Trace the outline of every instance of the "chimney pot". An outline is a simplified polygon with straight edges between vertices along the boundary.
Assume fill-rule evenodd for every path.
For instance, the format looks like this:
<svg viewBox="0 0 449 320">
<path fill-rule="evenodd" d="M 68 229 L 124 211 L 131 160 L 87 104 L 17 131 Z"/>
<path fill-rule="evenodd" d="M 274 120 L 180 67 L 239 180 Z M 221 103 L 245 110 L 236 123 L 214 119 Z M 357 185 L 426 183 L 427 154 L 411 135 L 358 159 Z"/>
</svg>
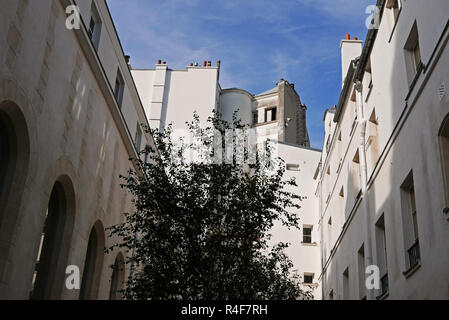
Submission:
<svg viewBox="0 0 449 320">
<path fill-rule="evenodd" d="M 350 40 L 351 38 L 350 34 L 347 34 L 346 36 L 346 40 Z"/>
<path fill-rule="evenodd" d="M 356 37 L 354 37 L 354 40 L 358 40 L 358 38 Z"/>
<path fill-rule="evenodd" d="M 158 60 L 158 63 L 159 65 L 162 64 L 162 60 Z"/>
<path fill-rule="evenodd" d="M 207 65 L 207 61 L 204 61 L 204 64 L 203 64 L 205 68 Z"/>
<path fill-rule="evenodd" d="M 164 61 L 163 64 L 166 65 L 166 61 Z"/>
<path fill-rule="evenodd" d="M 130 61 L 130 56 L 129 55 L 125 55 L 125 60 L 128 65 Z"/>
<path fill-rule="evenodd" d="M 193 63 L 191 63 L 190 66 L 193 67 Z"/>
</svg>

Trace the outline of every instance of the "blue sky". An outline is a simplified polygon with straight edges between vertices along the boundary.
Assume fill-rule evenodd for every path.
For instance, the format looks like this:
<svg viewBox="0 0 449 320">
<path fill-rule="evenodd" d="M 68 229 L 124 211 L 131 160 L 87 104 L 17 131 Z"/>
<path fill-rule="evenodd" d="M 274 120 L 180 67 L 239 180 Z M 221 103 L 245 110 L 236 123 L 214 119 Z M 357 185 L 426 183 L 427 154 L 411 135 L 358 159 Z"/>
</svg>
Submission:
<svg viewBox="0 0 449 320">
<path fill-rule="evenodd" d="M 375 0 L 210 0 L 107 0 L 112 15 L 125 52 L 131 56 L 131 62 L 134 68 L 153 68 L 158 59 L 165 60 L 172 69 L 184 68 L 192 62 L 213 61 L 222 60 L 222 66 L 220 82 L 222 88 L 239 87 L 255 94 L 271 89 L 279 79 L 283 78 L 294 84 L 302 100 L 308 107 L 308 126 L 312 147 L 321 148 L 323 141 L 323 115 L 325 110 L 338 102 L 341 86 L 340 40 L 348 33 L 363 40 L 367 33 L 365 22 L 368 16 L 366 9 L 368 5 L 375 4 Z"/>
</svg>

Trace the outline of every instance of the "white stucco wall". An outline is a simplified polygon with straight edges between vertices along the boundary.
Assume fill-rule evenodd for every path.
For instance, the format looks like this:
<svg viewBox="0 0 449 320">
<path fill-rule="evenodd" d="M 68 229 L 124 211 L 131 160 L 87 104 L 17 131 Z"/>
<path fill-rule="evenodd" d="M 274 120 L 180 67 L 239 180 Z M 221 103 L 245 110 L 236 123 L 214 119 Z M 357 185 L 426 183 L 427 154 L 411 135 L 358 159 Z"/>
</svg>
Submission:
<svg viewBox="0 0 449 320">
<path fill-rule="evenodd" d="M 314 285 L 310 286 L 303 286 L 307 290 L 312 290 L 315 299 L 321 299 L 321 289 L 319 285 L 319 278 L 321 270 L 320 255 L 320 239 L 318 225 L 318 201 L 314 194 L 315 189 L 315 185 L 313 181 L 314 172 L 320 160 L 320 151 L 283 143 L 277 143 L 278 156 L 283 159 L 286 165 L 299 165 L 299 171 L 294 171 L 286 170 L 284 177 L 287 180 L 295 177 L 298 187 L 289 187 L 288 190 L 303 197 L 303 200 L 298 203 L 301 207 L 300 209 L 290 209 L 291 212 L 297 214 L 300 220 L 300 230 L 294 229 L 289 229 L 278 222 L 276 223 L 272 230 L 273 237 L 272 243 L 284 242 L 292 244 L 286 251 L 287 255 L 291 258 L 295 268 L 302 277 L 305 273 L 314 275 Z M 312 244 L 304 244 L 302 232 L 304 226 L 312 226 Z"/>
<path fill-rule="evenodd" d="M 217 107 L 218 67 L 188 67 L 184 70 L 172 70 L 166 65 L 156 65 L 156 70 L 131 70 L 143 104 L 150 121 L 150 126 L 161 129 L 173 122 L 173 129 L 187 129 L 185 121 L 192 121 L 194 112 L 200 116 L 200 120 L 202 124 L 206 123 L 207 119 Z"/>
</svg>

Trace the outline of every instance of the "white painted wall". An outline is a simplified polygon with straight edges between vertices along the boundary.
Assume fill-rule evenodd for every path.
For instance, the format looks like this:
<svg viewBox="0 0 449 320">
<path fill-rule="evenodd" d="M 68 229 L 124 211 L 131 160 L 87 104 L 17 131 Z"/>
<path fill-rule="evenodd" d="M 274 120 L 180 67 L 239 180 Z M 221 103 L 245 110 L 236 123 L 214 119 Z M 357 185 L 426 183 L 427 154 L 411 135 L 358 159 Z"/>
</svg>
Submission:
<svg viewBox="0 0 449 320">
<path fill-rule="evenodd" d="M 365 81 L 363 85 L 363 107 L 366 119 L 375 111 L 378 124 L 377 135 L 379 147 L 379 160 L 372 163 L 368 160 L 368 194 L 361 202 L 354 199 L 354 178 L 351 172 L 352 160 L 359 145 L 360 125 L 351 133 L 353 118 L 351 113 L 352 101 L 346 101 L 341 117 L 335 128 L 335 134 L 342 133 L 341 152 L 335 139 L 329 154 L 323 154 L 323 167 L 320 173 L 321 221 L 323 248 L 328 248 L 324 257 L 328 260 L 332 248 L 333 254 L 324 266 L 322 283 L 324 298 L 329 298 L 329 292 L 333 290 L 335 299 L 343 299 L 343 271 L 349 267 L 349 299 L 359 299 L 367 293 L 360 291 L 360 269 L 357 262 L 358 250 L 366 242 L 364 201 L 368 209 L 369 240 L 371 244 L 372 263 L 377 266 L 381 261 L 375 224 L 383 214 L 385 219 L 387 264 L 389 291 L 388 299 L 449 299 L 449 275 L 447 271 L 449 264 L 449 246 L 447 240 L 449 233 L 449 223 L 441 211 L 448 205 L 445 195 L 448 191 L 444 184 L 442 168 L 442 160 L 438 135 L 443 119 L 447 116 L 449 101 L 447 93 L 440 98 L 437 93 L 441 85 L 449 83 L 449 49 L 446 44 L 449 34 L 445 28 L 448 22 L 449 2 L 442 0 L 427 2 L 412 0 L 402 2 L 402 9 L 394 29 L 390 10 L 386 9 L 370 56 L 373 76 L 373 89 L 369 89 Z M 408 277 L 403 274 L 407 270 L 408 248 L 404 243 L 404 224 L 402 217 L 405 208 L 401 198 L 401 186 L 412 169 L 414 177 L 421 258 L 419 268 Z M 407 74 L 404 47 L 415 20 L 417 24 L 422 60 L 427 69 L 417 77 L 415 86 L 411 89 Z M 329 163 L 333 172 L 339 154 L 343 156 L 343 164 L 341 172 L 327 176 L 326 170 Z M 326 232 L 328 218 L 333 219 L 331 242 Z M 344 207 L 337 206 L 341 201 L 339 193 L 342 186 L 345 190 Z M 365 147 L 369 153 L 372 147 L 368 142 Z M 346 220 L 344 229 L 341 218 L 344 214 Z M 330 190 L 330 198 L 326 201 L 328 193 L 322 190 Z M 376 289 L 374 297 L 381 293 Z"/>
<path fill-rule="evenodd" d="M 192 121 L 194 112 L 198 113 L 201 123 L 205 123 L 208 117 L 212 115 L 212 111 L 217 109 L 218 67 L 188 67 L 184 70 L 172 70 L 166 65 L 156 65 L 156 70 L 132 70 L 133 77 L 150 120 L 150 126 L 161 129 L 173 122 L 173 129 L 187 129 L 185 121 Z"/>
<path fill-rule="evenodd" d="M 278 156 L 283 159 L 286 165 L 288 164 L 299 165 L 299 171 L 286 171 L 284 177 L 287 180 L 295 177 L 298 187 L 289 187 L 288 190 L 297 194 L 304 198 L 301 202 L 297 203 L 302 207 L 299 209 L 290 209 L 291 212 L 297 214 L 300 219 L 300 232 L 296 229 L 289 229 L 278 222 L 275 225 L 272 230 L 273 236 L 273 242 L 284 242 L 292 244 L 286 251 L 287 255 L 291 258 L 295 268 L 302 277 L 306 273 L 310 273 L 314 274 L 314 285 L 310 287 L 308 286 L 302 286 L 307 290 L 311 289 L 314 295 L 314 299 L 321 300 L 321 289 L 319 283 L 319 278 L 321 270 L 320 255 L 320 239 L 318 225 L 318 203 L 317 199 L 314 195 L 315 189 L 315 184 L 313 178 L 315 170 L 320 160 L 321 151 L 301 147 L 284 143 L 277 143 Z M 312 244 L 303 244 L 302 230 L 304 225 L 313 226 L 312 235 Z"/>
</svg>

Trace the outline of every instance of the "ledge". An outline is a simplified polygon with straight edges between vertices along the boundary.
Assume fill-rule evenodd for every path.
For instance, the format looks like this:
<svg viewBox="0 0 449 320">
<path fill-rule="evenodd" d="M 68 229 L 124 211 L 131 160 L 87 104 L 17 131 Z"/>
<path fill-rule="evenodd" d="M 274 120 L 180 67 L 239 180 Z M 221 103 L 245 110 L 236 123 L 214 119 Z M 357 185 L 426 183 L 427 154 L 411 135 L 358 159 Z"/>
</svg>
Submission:
<svg viewBox="0 0 449 320">
<path fill-rule="evenodd" d="M 305 246 L 315 246 L 313 247 L 317 246 L 317 243 L 316 242 L 310 243 L 301 242 L 302 245 Z"/>
<path fill-rule="evenodd" d="M 389 291 L 386 292 L 376 297 L 376 300 L 385 300 L 389 295 Z"/>
<path fill-rule="evenodd" d="M 273 124 L 278 122 L 278 120 L 274 120 L 272 121 L 266 122 L 254 124 L 253 126 L 254 128 L 259 127 L 266 125 Z"/>
<path fill-rule="evenodd" d="M 404 272 L 403 271 L 403 275 L 404 275 L 406 279 L 410 278 L 419 268 L 420 270 L 421 264 L 419 261 L 416 265 L 410 268 Z"/>
</svg>

